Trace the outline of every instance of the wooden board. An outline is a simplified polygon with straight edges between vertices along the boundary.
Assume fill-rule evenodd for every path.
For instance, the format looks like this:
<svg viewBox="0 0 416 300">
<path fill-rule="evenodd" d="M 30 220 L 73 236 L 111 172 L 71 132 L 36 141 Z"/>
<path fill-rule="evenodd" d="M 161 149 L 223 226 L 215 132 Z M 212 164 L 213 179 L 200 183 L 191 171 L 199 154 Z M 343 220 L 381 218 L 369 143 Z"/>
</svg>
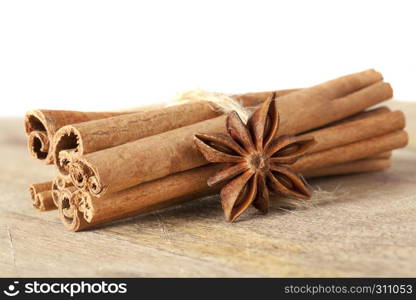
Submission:
<svg viewBox="0 0 416 300">
<path fill-rule="evenodd" d="M 403 109 L 407 115 L 411 143 L 408 148 L 393 152 L 393 168 L 383 172 L 315 180 L 311 183 L 318 189 L 315 198 L 307 208 L 294 211 L 281 211 L 274 203 L 268 215 L 264 216 L 251 209 L 238 223 L 228 224 L 224 220 L 218 199 L 196 200 L 178 207 L 123 221 L 94 230 L 80 233 L 66 232 L 55 211 L 40 214 L 32 208 L 28 197 L 27 186 L 32 183 L 51 179 L 54 173 L 53 168 L 33 162 L 26 151 L 22 120 L 12 119 L 0 119 L 0 155 L 1 159 L 0 188 L 0 276 L 102 276 L 106 277 L 159 276 L 387 276 L 416 276 L 416 139 L 416 105 L 395 102 L 392 107 Z"/>
</svg>

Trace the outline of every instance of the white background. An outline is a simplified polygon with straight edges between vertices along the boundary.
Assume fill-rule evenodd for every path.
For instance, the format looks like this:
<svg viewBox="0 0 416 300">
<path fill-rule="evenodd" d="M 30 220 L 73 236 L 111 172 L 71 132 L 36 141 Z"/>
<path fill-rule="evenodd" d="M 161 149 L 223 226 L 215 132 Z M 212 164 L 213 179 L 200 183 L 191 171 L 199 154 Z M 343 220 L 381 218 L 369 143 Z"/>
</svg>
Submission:
<svg viewBox="0 0 416 300">
<path fill-rule="evenodd" d="M 266 90 L 307 86 L 345 74 L 373 68 L 382 72 L 386 80 L 392 83 L 395 91 L 395 98 L 407 101 L 416 100 L 416 23 L 414 1 L 227 1 L 86 1 L 29 1 L 0 1 L 0 116 L 19 115 L 32 108 L 95 110 L 117 109 L 168 100 L 181 91 L 195 88 L 228 93 Z"/>
</svg>

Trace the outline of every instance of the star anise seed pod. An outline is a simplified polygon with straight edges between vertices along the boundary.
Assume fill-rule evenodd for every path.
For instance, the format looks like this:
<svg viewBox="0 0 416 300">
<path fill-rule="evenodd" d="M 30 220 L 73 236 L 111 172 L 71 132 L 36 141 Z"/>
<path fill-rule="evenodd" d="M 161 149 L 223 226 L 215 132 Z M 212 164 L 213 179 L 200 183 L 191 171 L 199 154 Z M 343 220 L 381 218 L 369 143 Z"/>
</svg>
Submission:
<svg viewBox="0 0 416 300">
<path fill-rule="evenodd" d="M 256 110 L 245 125 L 236 112 L 232 112 L 227 116 L 226 125 L 228 135 L 219 134 L 215 135 L 197 134 L 195 138 L 196 146 L 207 160 L 214 163 L 225 163 L 225 167 L 208 180 L 208 185 L 226 184 L 221 188 L 221 202 L 227 221 L 233 221 L 237 218 L 252 204 L 259 210 L 264 213 L 268 212 L 269 202 L 269 193 L 273 192 L 280 195 L 306 199 L 311 197 L 311 192 L 306 182 L 302 176 L 291 169 L 290 166 L 309 150 L 316 143 L 312 137 L 304 138 L 286 135 L 275 138 L 278 134 L 279 124 L 279 117 L 273 97 L 270 97 Z"/>
</svg>

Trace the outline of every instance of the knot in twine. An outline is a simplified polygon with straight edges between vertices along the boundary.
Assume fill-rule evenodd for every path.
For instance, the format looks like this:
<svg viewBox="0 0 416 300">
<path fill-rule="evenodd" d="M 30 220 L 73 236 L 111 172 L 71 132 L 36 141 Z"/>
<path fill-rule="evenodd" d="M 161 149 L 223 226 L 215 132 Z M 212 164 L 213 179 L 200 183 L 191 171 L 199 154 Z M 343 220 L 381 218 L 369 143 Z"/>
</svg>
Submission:
<svg viewBox="0 0 416 300">
<path fill-rule="evenodd" d="M 193 102 L 208 102 L 211 104 L 213 111 L 220 111 L 224 113 L 228 113 L 234 111 L 237 113 L 244 123 L 248 123 L 247 122 L 254 108 L 248 108 L 243 106 L 238 99 L 234 98 L 233 96 L 221 93 L 211 92 L 197 89 L 195 90 L 191 90 L 179 93 L 177 95 L 171 102 L 166 105 L 167 107 L 177 105 Z"/>
</svg>

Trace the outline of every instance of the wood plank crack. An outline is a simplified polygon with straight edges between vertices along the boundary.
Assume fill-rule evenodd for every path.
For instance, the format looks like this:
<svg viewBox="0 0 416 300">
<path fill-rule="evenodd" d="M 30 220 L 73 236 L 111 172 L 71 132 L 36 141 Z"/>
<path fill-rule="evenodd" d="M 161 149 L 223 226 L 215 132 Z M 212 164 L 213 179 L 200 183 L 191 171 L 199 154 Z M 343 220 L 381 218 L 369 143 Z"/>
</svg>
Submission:
<svg viewBox="0 0 416 300">
<path fill-rule="evenodd" d="M 7 224 L 6 227 L 8 235 L 11 251 L 12 260 L 14 268 L 15 267 L 16 267 L 15 251 L 13 241 L 13 239 L 10 228 Z"/>
<path fill-rule="evenodd" d="M 166 228 L 165 224 L 162 219 L 162 218 L 159 213 L 153 213 L 153 214 L 156 218 L 161 229 L 164 240 L 165 239 L 171 243 L 172 242 L 170 238 L 169 234 Z"/>
</svg>

